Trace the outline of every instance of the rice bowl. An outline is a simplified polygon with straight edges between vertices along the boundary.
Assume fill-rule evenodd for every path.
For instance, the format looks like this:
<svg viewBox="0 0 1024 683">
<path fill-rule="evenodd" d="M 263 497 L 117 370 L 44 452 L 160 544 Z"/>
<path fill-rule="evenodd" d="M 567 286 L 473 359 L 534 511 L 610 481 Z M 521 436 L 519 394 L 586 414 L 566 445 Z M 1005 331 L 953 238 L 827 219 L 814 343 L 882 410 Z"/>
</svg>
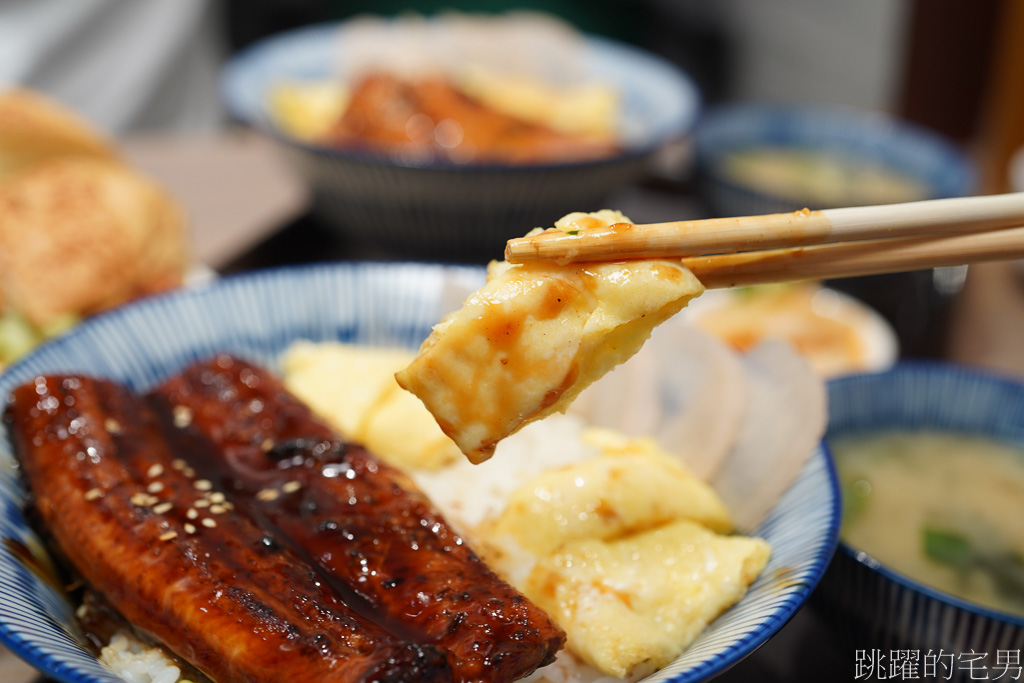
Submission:
<svg viewBox="0 0 1024 683">
<path fill-rule="evenodd" d="M 0 377 L 0 389 L 7 390 L 40 372 L 87 372 L 112 377 L 141 390 L 151 386 L 188 362 L 227 349 L 272 366 L 286 346 L 296 339 L 335 340 L 415 347 L 442 313 L 438 308 L 444 289 L 452 282 L 479 283 L 484 275 L 478 269 L 386 264 L 367 264 L 288 269 L 227 278 L 197 290 L 153 299 L 95 319 L 61 340 L 47 345 Z M 747 655 L 780 629 L 803 603 L 833 553 L 838 525 L 838 499 L 834 472 L 827 453 L 820 448 L 755 533 L 770 542 L 775 554 L 765 571 L 741 602 L 714 622 L 683 656 L 650 679 L 657 681 L 699 681 L 720 671 Z M 119 680 L 80 644 L 71 610 L 64 596 L 31 570 L 25 560 L 5 548 L 0 553 L 0 637 L 8 647 L 54 679 L 78 683 Z M 3 520 L 6 538 L 26 538 L 26 546 L 40 548 L 20 511 L 25 496 L 15 475 L 9 472 L 0 481 L 0 490 L 6 502 Z M 4 442 L 2 455 L 10 462 L 9 446 Z"/>
</svg>

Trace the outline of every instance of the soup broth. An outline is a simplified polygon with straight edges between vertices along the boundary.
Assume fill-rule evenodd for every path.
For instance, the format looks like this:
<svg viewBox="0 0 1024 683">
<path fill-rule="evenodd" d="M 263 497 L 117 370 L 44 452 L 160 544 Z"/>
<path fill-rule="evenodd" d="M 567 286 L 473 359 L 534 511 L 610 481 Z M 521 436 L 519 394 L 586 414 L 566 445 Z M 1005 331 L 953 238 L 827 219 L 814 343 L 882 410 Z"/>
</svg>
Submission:
<svg viewBox="0 0 1024 683">
<path fill-rule="evenodd" d="M 935 588 L 992 609 L 1024 615 L 1024 450 L 981 437 L 939 432 L 892 432 L 830 439 L 842 482 L 844 498 L 843 540 L 899 572 Z"/>
<path fill-rule="evenodd" d="M 814 209 L 829 206 L 880 204 L 915 201 L 928 198 L 929 192 L 927 187 L 914 179 L 875 163 L 832 153 L 778 147 L 749 148 L 729 155 L 723 160 L 723 173 L 735 181 L 761 192 L 812 204 Z"/>
</svg>

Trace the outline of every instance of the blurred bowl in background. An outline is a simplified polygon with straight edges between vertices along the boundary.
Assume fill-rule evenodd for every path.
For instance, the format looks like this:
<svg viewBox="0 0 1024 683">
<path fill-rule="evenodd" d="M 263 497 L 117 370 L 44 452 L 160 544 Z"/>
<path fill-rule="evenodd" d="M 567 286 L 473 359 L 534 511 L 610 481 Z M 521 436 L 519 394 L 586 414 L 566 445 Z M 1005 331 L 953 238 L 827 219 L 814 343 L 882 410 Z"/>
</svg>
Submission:
<svg viewBox="0 0 1024 683">
<path fill-rule="evenodd" d="M 998 651 L 1018 652 L 1024 645 L 1024 616 L 981 606 L 929 586 L 889 566 L 864 550 L 843 540 L 812 601 L 832 625 L 847 651 L 860 650 L 870 653 L 909 650 L 921 653 L 988 653 L 990 672 Z M 887 372 L 844 377 L 829 382 L 829 428 L 825 439 L 836 456 L 837 467 L 842 470 L 842 455 L 834 445 L 842 438 L 899 432 L 951 434 L 988 439 L 1017 448 L 1024 448 L 1024 384 L 949 363 L 904 363 Z M 886 506 L 884 535 L 875 539 L 888 538 L 901 514 Z M 946 496 L 938 514 L 961 514 L 954 496 Z M 851 489 L 848 482 L 844 491 L 844 534 L 848 533 Z M 995 509 L 991 490 L 976 493 L 980 508 Z M 952 668 L 948 673 L 955 680 L 970 680 L 970 671 Z M 954 477 L 956 491 L 969 490 L 962 477 Z M 972 463 L 979 454 L 976 449 L 960 457 Z M 916 483 L 903 483 L 900 488 L 907 497 Z M 928 450 L 927 461 L 940 456 L 936 449 Z M 1012 529 L 1019 523 L 1019 518 L 1004 522 Z M 1009 478 L 1000 477 L 1003 487 L 1011 486 Z M 929 562 L 933 561 L 925 545 L 921 547 Z M 974 537 L 969 541 L 981 548 L 981 541 Z M 1024 449 L 1018 464 L 1024 470 Z M 876 480 L 872 487 L 886 484 Z"/>
<path fill-rule="evenodd" d="M 313 212 L 355 246 L 385 249 L 390 255 L 447 260 L 470 260 L 501 256 L 506 239 L 522 235 L 534 227 L 548 225 L 570 211 L 599 209 L 610 191 L 643 176 L 654 154 L 670 143 L 687 138 L 696 120 L 701 102 L 693 80 L 670 63 L 636 48 L 598 37 L 584 38 L 585 59 L 579 60 L 588 78 L 608 84 L 617 91 L 621 101 L 619 130 L 623 148 L 610 157 L 591 160 L 524 164 L 402 160 L 364 150 L 338 149 L 304 142 L 288 135 L 276 124 L 269 102 L 271 89 L 284 81 L 329 82 L 339 71 L 337 42 L 344 24 L 314 25 L 275 35 L 244 50 L 230 60 L 222 73 L 222 97 L 231 116 L 277 141 L 288 160 L 312 190 Z"/>
<path fill-rule="evenodd" d="M 714 214 L 722 217 L 787 212 L 804 208 L 819 209 L 962 196 L 974 191 L 975 169 L 964 153 L 949 141 L 925 129 L 876 112 L 844 108 L 741 104 L 712 109 L 700 120 L 694 135 L 698 179 Z"/>
<path fill-rule="evenodd" d="M 881 113 L 849 108 L 755 104 L 737 104 L 709 110 L 694 130 L 695 171 L 704 200 L 713 216 L 743 216 L 908 201 L 969 195 L 975 190 L 977 172 L 972 161 L 954 144 L 931 131 Z M 967 267 L 960 267 L 831 280 L 829 286 L 857 297 L 879 312 L 897 332 L 901 354 L 910 357 L 935 357 L 943 354 L 951 301 L 962 285 Z"/>
<path fill-rule="evenodd" d="M 829 378 L 850 374 L 881 371 L 889 368 L 898 360 L 899 343 L 894 331 L 881 315 L 856 299 L 829 288 L 806 282 L 707 291 L 687 306 L 682 313 L 697 326 L 711 333 L 739 351 L 746 352 L 769 338 L 783 339 L 794 347 L 822 377 Z"/>
<path fill-rule="evenodd" d="M 1011 191 L 1016 192 L 1024 192 L 1024 146 L 1014 152 L 1009 161 L 1007 172 L 1009 186 Z M 1020 260 L 1016 263 L 1018 272 L 1023 279 L 1024 277 L 1024 260 Z"/>
</svg>

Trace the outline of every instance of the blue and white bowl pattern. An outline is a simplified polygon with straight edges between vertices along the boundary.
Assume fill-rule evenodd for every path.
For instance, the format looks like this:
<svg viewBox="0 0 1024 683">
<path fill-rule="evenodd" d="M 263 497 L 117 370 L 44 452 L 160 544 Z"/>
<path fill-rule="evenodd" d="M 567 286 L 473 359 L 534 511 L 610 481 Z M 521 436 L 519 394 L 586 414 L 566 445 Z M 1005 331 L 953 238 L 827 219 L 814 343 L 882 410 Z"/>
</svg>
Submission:
<svg viewBox="0 0 1024 683">
<path fill-rule="evenodd" d="M 548 226 L 567 212 L 599 210 L 610 191 L 642 176 L 654 153 L 669 143 L 684 139 L 692 130 L 700 109 L 700 95 L 691 78 L 670 63 L 636 48 L 598 37 L 588 37 L 587 77 L 613 85 L 622 97 L 621 133 L 626 144 L 623 153 L 601 160 L 534 165 L 429 163 L 406 163 L 369 153 L 312 146 L 287 137 L 275 126 L 268 108 L 268 92 L 279 80 L 330 80 L 337 59 L 335 47 L 343 24 L 320 24 L 277 34 L 239 53 L 228 62 L 221 77 L 222 98 L 231 116 L 276 140 L 291 163 L 311 189 L 315 211 L 353 244 L 383 248 L 407 258 L 439 258 L 448 260 L 501 255 L 506 240 L 523 235 L 533 227 Z"/>
<path fill-rule="evenodd" d="M 921 127 L 875 112 L 840 107 L 737 104 L 718 107 L 705 113 L 694 132 L 695 157 L 702 188 L 714 212 L 722 216 L 758 215 L 793 211 L 805 208 L 798 200 L 767 194 L 738 183 L 719 171 L 719 163 L 727 155 L 738 150 L 764 146 L 780 146 L 824 152 L 835 151 L 862 161 L 874 163 L 922 183 L 929 191 L 929 199 L 969 195 L 976 186 L 976 170 L 964 152 L 939 135 Z M 811 209 L 837 208 L 811 205 Z"/>
<path fill-rule="evenodd" d="M 864 552 L 842 542 L 812 602 L 824 613 L 853 661 L 854 651 L 889 653 L 893 650 L 957 654 L 987 653 L 989 666 L 995 664 L 997 651 L 1019 652 L 1024 650 L 1024 617 L 996 612 L 923 585 L 887 567 Z M 904 362 L 888 372 L 840 378 L 829 383 L 830 419 L 828 437 L 897 429 L 941 430 L 988 436 L 1024 447 L 1024 384 L 950 363 Z M 970 670 L 950 670 L 951 680 L 970 680 Z"/>
<path fill-rule="evenodd" d="M 330 340 L 417 347 L 445 311 L 439 310 L 444 290 L 454 281 L 474 288 L 484 281 L 482 268 L 409 264 L 363 263 L 289 268 L 228 277 L 195 289 L 147 299 L 86 321 L 67 336 L 43 346 L 0 376 L 1 395 L 41 373 L 78 372 L 110 377 L 140 390 L 152 386 L 194 360 L 222 351 L 237 353 L 273 368 L 281 352 L 297 339 Z M 715 621 L 683 656 L 650 679 L 656 681 L 694 682 L 704 680 L 732 666 L 775 634 L 800 608 L 823 573 L 836 547 L 840 516 L 837 478 L 830 456 L 821 446 L 756 533 L 770 543 L 774 551 L 767 567 L 743 600 Z M 118 680 L 84 648 L 63 592 L 51 586 L 7 543 L 0 545 L 0 641 L 51 678 L 69 683 L 106 683 Z M 6 539 L 21 539 L 30 547 L 41 547 L 21 512 L 26 495 L 15 473 L 9 437 L 0 438 L 0 527 Z"/>
</svg>

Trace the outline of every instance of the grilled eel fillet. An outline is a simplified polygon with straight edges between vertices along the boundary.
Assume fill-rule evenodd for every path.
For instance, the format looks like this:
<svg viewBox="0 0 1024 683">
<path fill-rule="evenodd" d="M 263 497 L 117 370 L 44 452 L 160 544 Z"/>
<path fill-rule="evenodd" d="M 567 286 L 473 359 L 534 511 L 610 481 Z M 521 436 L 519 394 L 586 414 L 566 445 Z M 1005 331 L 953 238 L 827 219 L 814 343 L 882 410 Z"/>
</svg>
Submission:
<svg viewBox="0 0 1024 683">
<path fill-rule="evenodd" d="M 15 390 L 6 414 L 15 448 L 32 491 L 37 511 L 63 553 L 79 573 L 131 623 L 218 682 L 441 681 L 452 679 L 446 657 L 438 648 L 401 639 L 352 610 L 333 589 L 323 586 L 313 567 L 243 516 L 230 513 L 231 503 L 172 455 L 161 433 L 161 421 L 140 399 L 121 386 L 84 377 L 41 377 Z"/>
<path fill-rule="evenodd" d="M 354 588 L 367 608 L 387 625 L 419 642 L 434 644 L 450 652 L 450 662 L 456 681 L 504 681 L 517 679 L 550 662 L 564 643 L 565 633 L 546 614 L 491 571 L 464 542 L 407 476 L 377 459 L 358 444 L 345 443 L 272 375 L 243 361 L 225 355 L 191 366 L 150 395 L 163 403 L 165 413 L 178 417 L 177 451 L 193 453 L 196 470 L 230 490 L 241 511 L 272 525 L 337 581 Z"/>
</svg>

